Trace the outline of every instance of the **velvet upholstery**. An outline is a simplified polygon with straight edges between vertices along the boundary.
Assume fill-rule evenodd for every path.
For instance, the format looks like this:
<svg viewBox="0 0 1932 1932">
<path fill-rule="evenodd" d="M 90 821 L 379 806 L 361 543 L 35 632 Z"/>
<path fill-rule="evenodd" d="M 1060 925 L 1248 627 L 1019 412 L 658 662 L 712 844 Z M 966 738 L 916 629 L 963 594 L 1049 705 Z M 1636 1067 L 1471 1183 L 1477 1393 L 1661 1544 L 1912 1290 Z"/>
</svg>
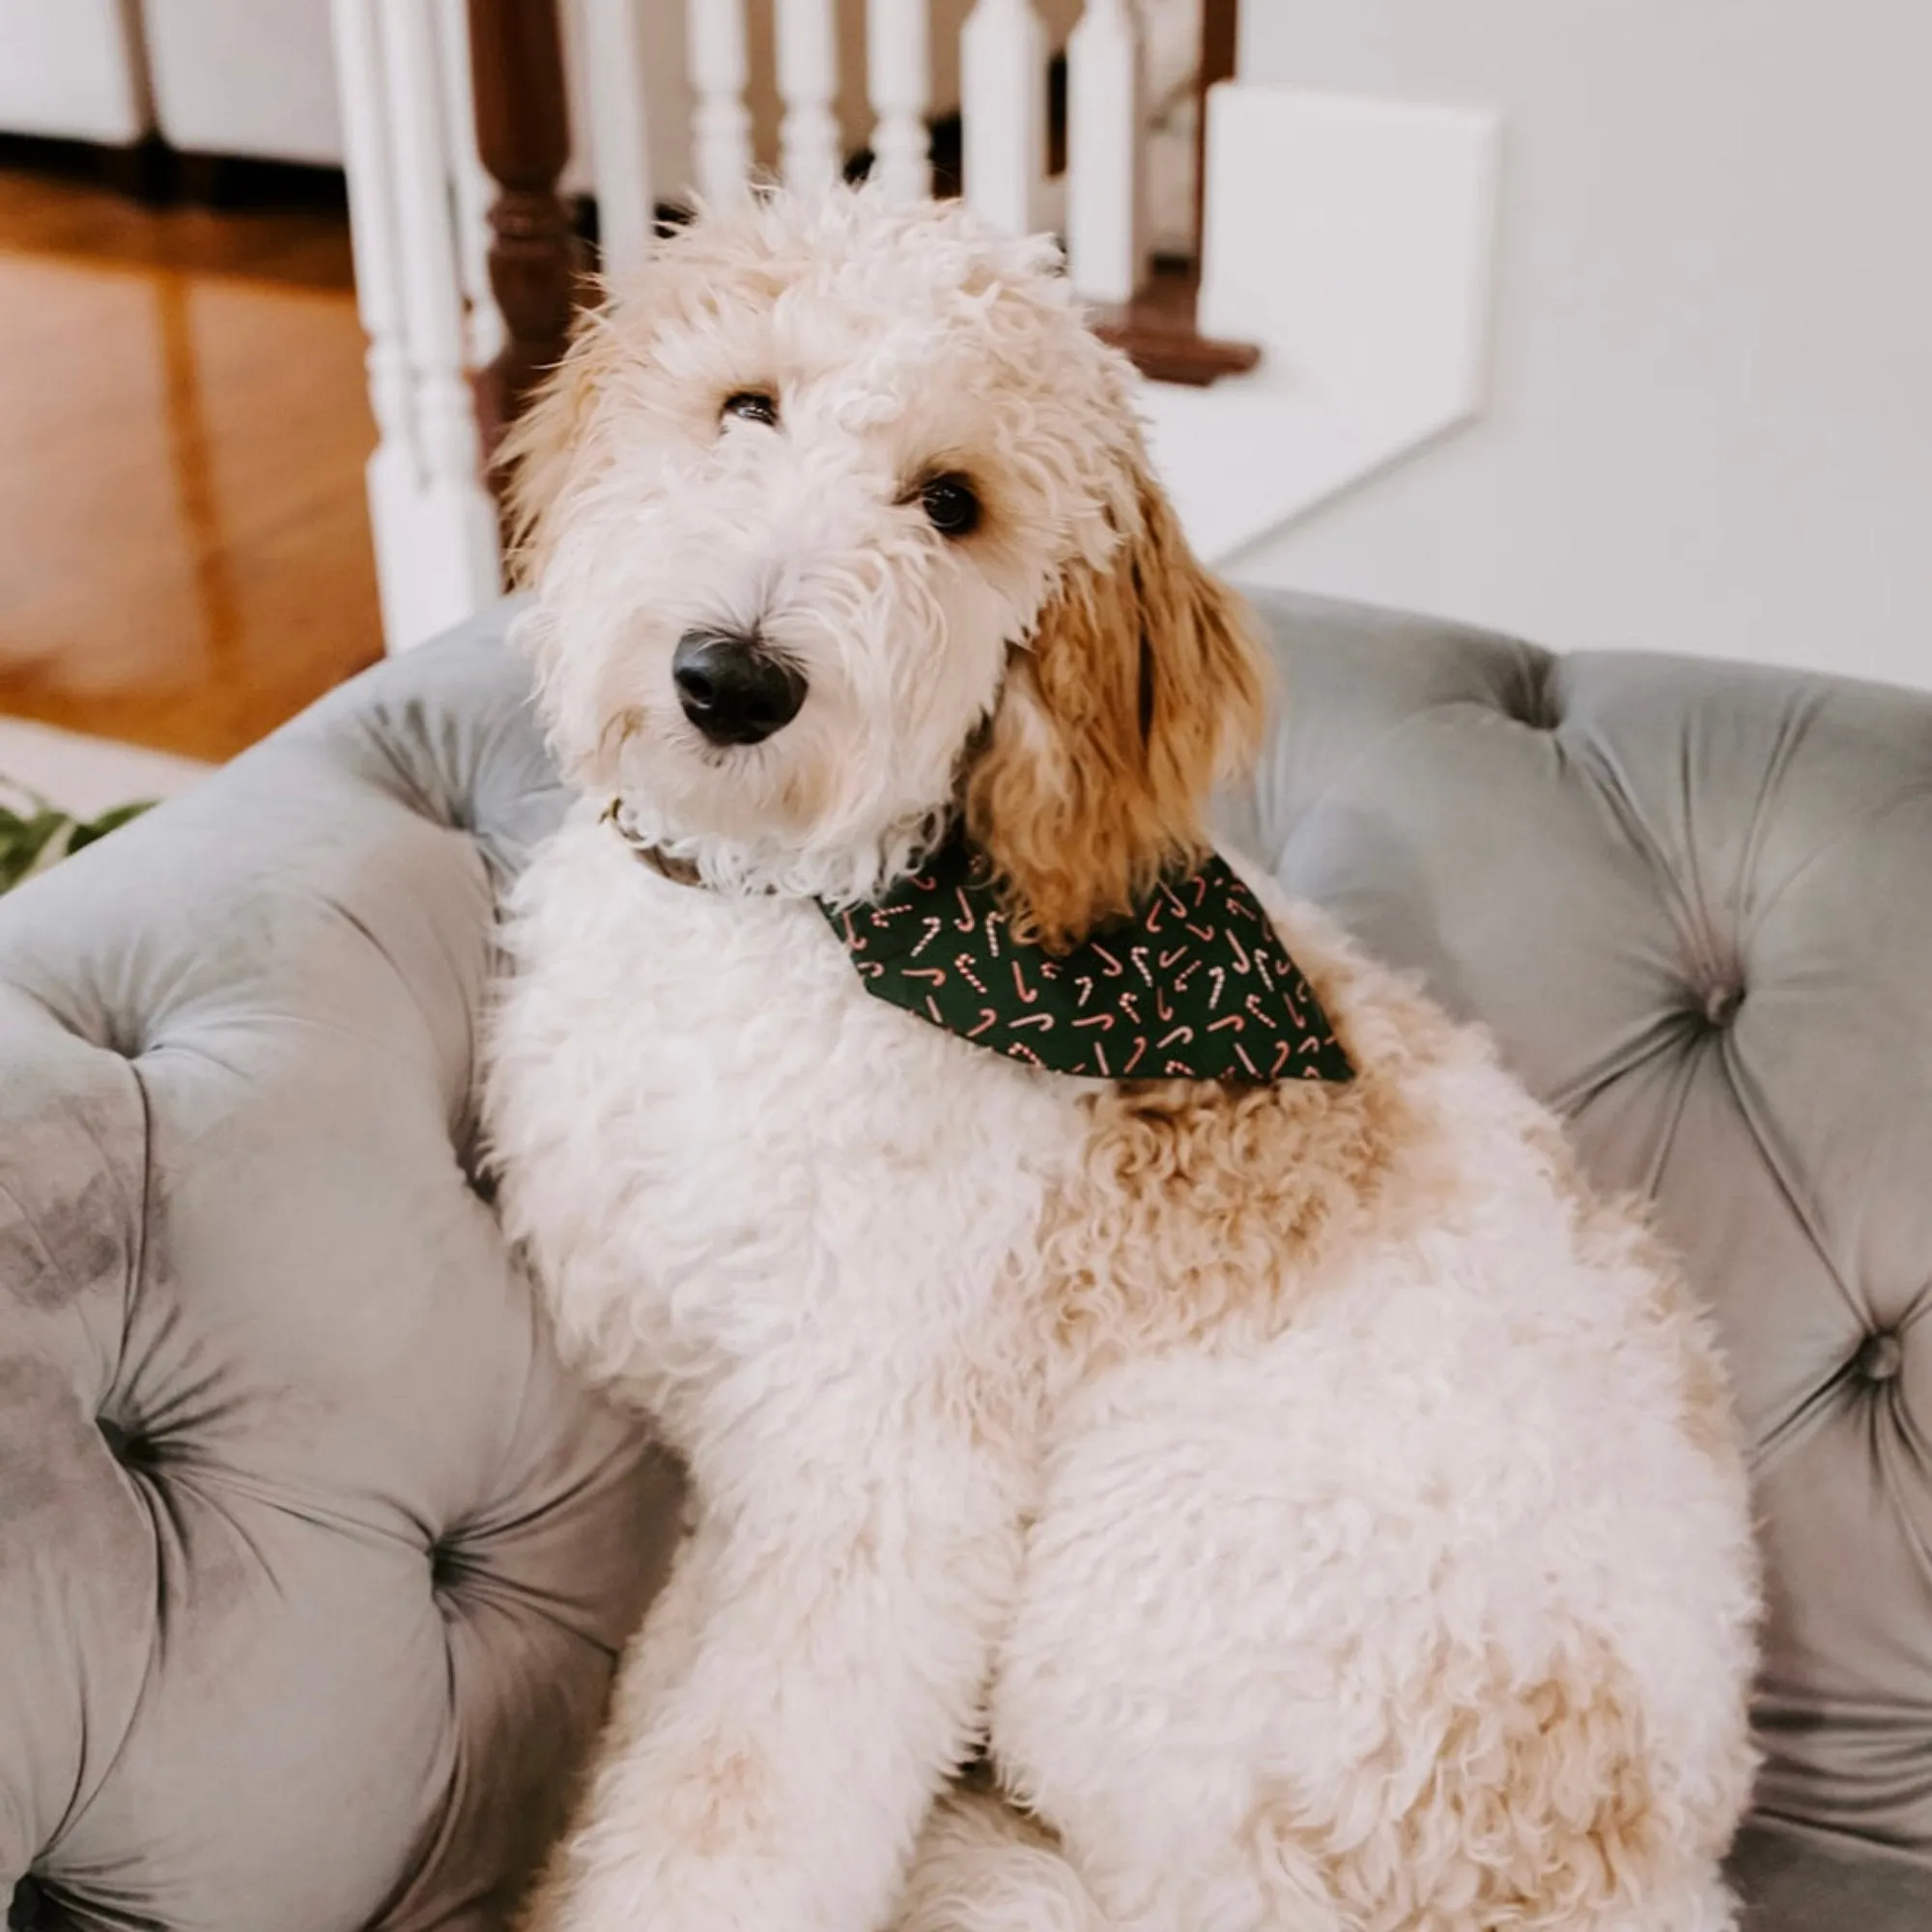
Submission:
<svg viewBox="0 0 1932 1932">
<path fill-rule="evenodd" d="M 641 1614 L 676 1534 L 677 1481 L 642 1425 L 585 1395 L 562 1370 L 474 1179 L 473 1062 L 497 895 L 561 808 L 498 611 L 358 680 L 199 788 L 0 901 L 0 1889 L 16 1926 L 298 1932 L 496 1927 L 567 1797 L 623 1636 Z M 1279 597 L 1257 600 L 1278 640 L 1289 696 L 1255 782 L 1227 801 L 1227 833 L 1497 1035 L 1512 1065 L 1563 1111 L 1599 1179 L 1649 1191 L 1722 1325 L 1750 1437 L 1770 1578 L 1759 1814 L 1735 1861 L 1754 1932 L 1919 1932 L 1932 1922 L 1932 698 L 1833 680 L 1641 656 L 1564 658 L 1455 626 Z"/>
</svg>

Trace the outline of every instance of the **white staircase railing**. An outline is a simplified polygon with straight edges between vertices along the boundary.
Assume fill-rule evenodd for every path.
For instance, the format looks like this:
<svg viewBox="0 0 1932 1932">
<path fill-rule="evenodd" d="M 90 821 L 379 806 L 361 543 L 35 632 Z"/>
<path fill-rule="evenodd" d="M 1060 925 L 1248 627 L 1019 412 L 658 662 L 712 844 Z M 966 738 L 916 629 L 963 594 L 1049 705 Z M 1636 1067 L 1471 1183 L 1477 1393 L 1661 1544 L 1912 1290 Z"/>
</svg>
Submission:
<svg viewBox="0 0 1932 1932">
<path fill-rule="evenodd" d="M 962 29 L 960 47 L 963 192 L 970 205 L 1001 227 L 1023 232 L 1036 226 L 1045 161 L 1044 78 L 1047 44 L 1031 0 L 980 0 Z"/>
<path fill-rule="evenodd" d="M 753 164 L 752 119 L 744 99 L 749 76 L 746 24 L 742 9 L 731 0 L 689 0 L 687 13 L 691 82 L 695 92 L 693 183 L 702 198 L 713 204 L 726 199 L 750 178 Z"/>
<path fill-rule="evenodd" d="M 1058 228 L 1077 293 L 1098 304 L 1124 305 L 1145 289 L 1151 267 L 1150 210 L 1193 202 L 1191 129 L 1149 125 L 1150 103 L 1183 101 L 1208 25 L 1230 28 L 1232 0 L 333 0 L 371 398 L 381 440 L 368 473 L 386 635 L 392 649 L 413 642 L 481 605 L 498 582 L 497 526 L 482 482 L 465 379 L 502 348 L 530 367 L 531 340 L 504 327 L 489 293 L 486 212 L 494 190 L 476 156 L 467 22 L 489 19 L 500 44 L 509 7 L 558 8 L 578 118 L 571 182 L 596 192 L 605 267 L 623 273 L 646 261 L 661 203 L 728 201 L 766 170 L 805 189 L 834 182 L 862 148 L 891 192 L 915 197 L 932 187 L 931 128 L 957 109 L 964 196 L 988 218 L 1009 229 Z M 1261 366 L 1204 390 L 1150 383 L 1142 393 L 1155 457 L 1196 547 L 1218 559 L 1330 497 L 1472 413 L 1480 394 L 1495 143 L 1490 118 L 1387 102 L 1338 101 L 1243 82 L 1212 92 L 1197 313 L 1212 333 L 1262 348 Z M 1048 180 L 1048 63 L 1061 50 L 1067 66 L 1065 168 Z"/>
<path fill-rule="evenodd" d="M 1067 140 L 1069 160 L 1065 220 L 1069 277 L 1082 295 L 1095 301 L 1126 303 L 1140 289 L 1147 270 L 1146 91 L 1139 25 L 1130 0 L 1091 0 L 1067 46 Z"/>
<path fill-rule="evenodd" d="M 964 192 L 988 217 L 1018 230 L 1045 223 L 1055 202 L 1045 180 L 1047 68 L 1052 49 L 1066 43 L 1074 102 L 1065 198 L 1081 292 L 1111 301 L 1131 294 L 1146 267 L 1136 112 L 1141 30 L 1134 0 L 1090 0 L 1078 30 L 1079 0 L 979 0 L 964 14 L 961 0 L 772 0 L 772 67 L 780 106 L 774 129 L 754 124 L 752 0 L 684 0 L 682 73 L 646 59 L 645 10 L 674 7 L 674 0 L 562 0 L 561 14 L 586 127 L 577 129 L 578 171 L 595 188 L 606 269 L 627 272 L 646 258 L 659 201 L 726 200 L 753 181 L 762 147 L 788 185 L 809 189 L 834 183 L 862 144 L 890 190 L 911 197 L 931 191 L 928 117 L 956 105 L 962 117 Z M 503 338 L 488 281 L 490 183 L 477 160 L 465 0 L 332 0 L 370 390 L 380 441 L 368 473 L 386 636 L 397 648 L 459 619 L 493 591 L 499 572 L 497 523 L 484 486 L 466 374 L 492 360 Z M 691 130 L 683 179 L 652 180 L 652 120 L 681 90 L 677 119 Z M 864 71 L 869 127 L 841 126 L 838 103 L 854 63 Z M 934 53 L 952 52 L 958 100 L 934 100 Z"/>
<path fill-rule="evenodd" d="M 872 137 L 873 170 L 887 190 L 898 197 L 912 201 L 930 193 L 931 176 L 926 117 L 930 99 L 930 37 L 926 0 L 871 0 L 867 9 L 867 62 L 869 100 L 875 118 Z"/>
<path fill-rule="evenodd" d="M 367 383 L 380 441 L 368 467 L 367 483 L 385 639 L 392 649 L 430 636 L 470 614 L 495 593 L 498 579 L 496 510 L 480 475 L 481 448 L 466 373 L 480 331 L 466 329 L 466 276 L 452 207 L 451 181 L 463 179 L 448 147 L 442 60 L 450 51 L 431 0 L 334 0 L 333 22 L 341 90 L 358 308 L 368 337 Z"/>
<path fill-rule="evenodd" d="M 833 0 L 778 0 L 775 13 L 778 85 L 784 103 L 781 132 L 783 177 L 788 185 L 810 194 L 835 185 L 842 172 L 839 127 L 834 109 L 837 87 L 837 23 Z"/>
</svg>

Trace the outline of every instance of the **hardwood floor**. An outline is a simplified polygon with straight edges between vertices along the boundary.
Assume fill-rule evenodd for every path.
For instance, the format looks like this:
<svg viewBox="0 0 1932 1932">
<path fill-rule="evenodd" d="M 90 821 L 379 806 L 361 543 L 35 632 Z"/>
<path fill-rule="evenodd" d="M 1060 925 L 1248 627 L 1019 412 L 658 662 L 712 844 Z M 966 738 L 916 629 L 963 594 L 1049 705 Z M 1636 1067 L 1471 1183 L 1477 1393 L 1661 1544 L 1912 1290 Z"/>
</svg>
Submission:
<svg viewBox="0 0 1932 1932">
<path fill-rule="evenodd" d="M 0 712 L 216 760 L 240 751 L 382 652 L 362 468 L 375 440 L 363 387 L 363 339 L 355 311 L 346 219 L 336 210 L 149 210 L 87 183 L 0 171 Z"/>
</svg>

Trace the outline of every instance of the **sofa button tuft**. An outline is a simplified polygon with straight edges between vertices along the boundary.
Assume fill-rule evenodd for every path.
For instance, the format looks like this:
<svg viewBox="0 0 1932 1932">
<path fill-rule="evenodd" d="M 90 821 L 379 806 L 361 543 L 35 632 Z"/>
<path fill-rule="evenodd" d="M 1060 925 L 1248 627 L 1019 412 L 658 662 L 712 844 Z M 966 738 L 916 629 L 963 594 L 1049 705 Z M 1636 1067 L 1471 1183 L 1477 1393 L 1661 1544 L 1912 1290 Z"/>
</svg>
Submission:
<svg viewBox="0 0 1932 1932">
<path fill-rule="evenodd" d="M 128 1469 L 152 1470 L 158 1463 L 160 1458 L 152 1439 L 135 1432 L 131 1432 L 105 1415 L 96 1417 L 98 1427 L 114 1460 Z"/>
<path fill-rule="evenodd" d="M 1562 723 L 1561 710 L 1554 688 L 1554 665 L 1548 661 L 1533 659 L 1520 666 L 1520 678 L 1504 696 L 1501 708 L 1514 722 L 1531 730 L 1549 732 L 1557 730 Z"/>
<path fill-rule="evenodd" d="M 1894 1331 L 1881 1330 L 1870 1334 L 1861 1345 L 1855 1362 L 1856 1373 L 1868 1383 L 1885 1383 L 1895 1379 L 1902 1371 L 1904 1353 L 1902 1342 Z"/>
<path fill-rule="evenodd" d="M 440 1539 L 430 1545 L 427 1552 L 432 1591 L 440 1596 L 451 1591 L 461 1582 L 466 1567 L 455 1542 Z"/>
<path fill-rule="evenodd" d="M 1702 1009 L 1703 1018 L 1708 1026 L 1716 1030 L 1726 1030 L 1734 1023 L 1745 999 L 1745 988 L 1734 981 L 1719 981 L 1706 989 Z"/>
</svg>

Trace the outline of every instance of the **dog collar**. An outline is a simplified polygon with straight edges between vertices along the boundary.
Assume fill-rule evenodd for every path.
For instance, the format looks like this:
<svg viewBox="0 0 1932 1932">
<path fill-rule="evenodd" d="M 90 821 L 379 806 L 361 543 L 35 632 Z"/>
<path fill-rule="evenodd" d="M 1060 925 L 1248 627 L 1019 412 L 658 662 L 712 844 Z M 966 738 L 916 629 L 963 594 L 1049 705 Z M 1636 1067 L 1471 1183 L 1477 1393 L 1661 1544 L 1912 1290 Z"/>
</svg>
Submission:
<svg viewBox="0 0 1932 1932">
<path fill-rule="evenodd" d="M 1297 1079 L 1347 1082 L 1354 1071 L 1317 998 L 1255 896 L 1217 854 L 1189 874 L 1159 884 L 1144 905 L 1063 954 L 1016 937 L 982 855 L 956 834 L 877 901 L 854 907 L 820 906 L 869 994 L 976 1044 L 1039 1068 L 1082 1077 L 1121 1079 L 1182 1078 L 1259 1086 Z M 614 806 L 605 814 L 641 862 L 674 884 L 700 885 L 696 867 L 664 853 L 627 831 Z"/>
</svg>

